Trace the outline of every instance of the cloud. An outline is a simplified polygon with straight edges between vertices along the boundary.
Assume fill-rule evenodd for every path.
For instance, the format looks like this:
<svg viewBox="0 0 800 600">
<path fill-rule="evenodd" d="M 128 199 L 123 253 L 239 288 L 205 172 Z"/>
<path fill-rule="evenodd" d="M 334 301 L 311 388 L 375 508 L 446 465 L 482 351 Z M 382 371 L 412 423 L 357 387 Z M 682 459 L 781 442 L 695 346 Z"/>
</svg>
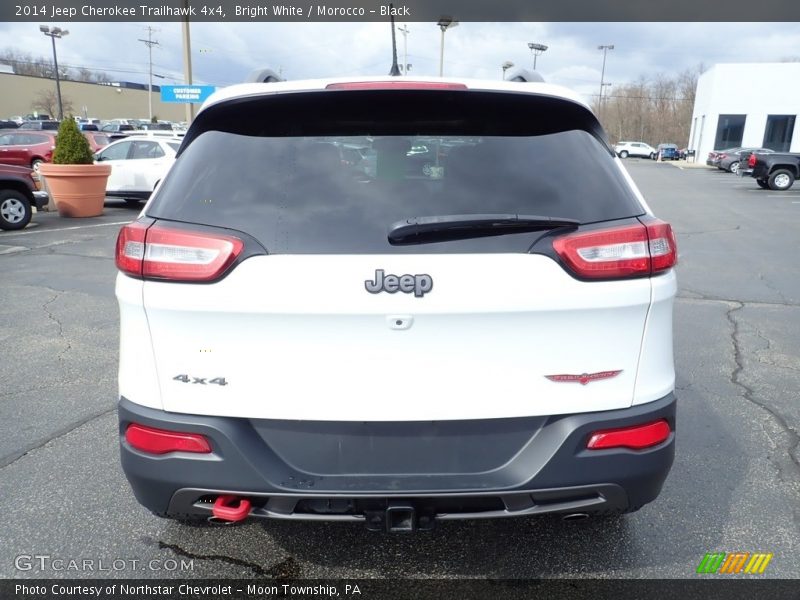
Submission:
<svg viewBox="0 0 800 600">
<path fill-rule="evenodd" d="M 452 76 L 500 79 L 502 62 L 511 61 L 520 66 L 532 67 L 532 56 L 526 44 L 532 40 L 550 47 L 536 62 L 546 79 L 591 95 L 599 87 L 602 53 L 596 49 L 599 44 L 614 44 L 616 49 L 608 53 L 605 80 L 617 85 L 662 73 L 670 75 L 701 63 L 773 61 L 798 53 L 800 32 L 794 23 L 463 23 L 445 33 L 445 73 Z M 270 66 L 292 79 L 388 73 L 391 60 L 389 23 L 254 23 L 193 23 L 191 27 L 194 82 L 227 85 L 242 81 L 252 69 Z M 147 47 L 137 40 L 146 37 L 148 24 L 159 30 L 152 36 L 161 44 L 153 52 L 154 72 L 168 76 L 164 83 L 182 82 L 181 24 L 177 23 L 69 23 L 71 35 L 57 42 L 59 63 L 107 71 L 113 79 L 146 82 L 148 67 Z M 435 23 L 408 23 L 408 61 L 413 64 L 411 75 L 438 75 L 441 34 Z M 47 58 L 52 55 L 49 40 L 40 34 L 36 23 L 0 23 L 0 32 L 5 46 Z M 397 34 L 398 54 L 402 62 L 403 36 Z"/>
</svg>

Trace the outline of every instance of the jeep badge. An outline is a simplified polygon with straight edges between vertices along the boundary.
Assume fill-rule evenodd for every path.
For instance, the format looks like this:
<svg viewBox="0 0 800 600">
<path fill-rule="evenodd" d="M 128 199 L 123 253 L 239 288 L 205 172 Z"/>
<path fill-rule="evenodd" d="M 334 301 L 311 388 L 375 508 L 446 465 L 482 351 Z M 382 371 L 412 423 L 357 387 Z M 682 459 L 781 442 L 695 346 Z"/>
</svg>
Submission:
<svg viewBox="0 0 800 600">
<path fill-rule="evenodd" d="M 375 280 L 365 280 L 365 287 L 368 292 L 375 294 L 385 291 L 392 294 L 398 291 L 409 293 L 413 292 L 416 297 L 421 297 L 432 289 L 433 285 L 433 281 L 431 276 L 426 274 L 415 274 L 417 275 L 406 274 L 399 276 L 391 274 L 385 275 L 384 270 L 378 269 L 375 273 Z"/>
</svg>

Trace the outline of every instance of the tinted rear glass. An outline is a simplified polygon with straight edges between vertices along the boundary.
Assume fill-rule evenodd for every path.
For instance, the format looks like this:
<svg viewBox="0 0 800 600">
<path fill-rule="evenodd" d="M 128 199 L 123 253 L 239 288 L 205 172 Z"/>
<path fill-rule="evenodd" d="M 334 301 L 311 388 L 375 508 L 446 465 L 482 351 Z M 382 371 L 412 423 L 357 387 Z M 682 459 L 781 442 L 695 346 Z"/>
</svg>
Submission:
<svg viewBox="0 0 800 600">
<path fill-rule="evenodd" d="M 448 135 L 414 134 L 413 122 L 408 124 L 408 135 L 375 135 L 366 130 L 357 135 L 315 135 L 313 130 L 291 136 L 247 135 L 225 131 L 207 131 L 191 139 L 146 212 L 151 217 L 236 229 L 257 238 L 270 253 L 525 252 L 541 233 L 527 233 L 399 247 L 388 244 L 387 231 L 397 221 L 423 216 L 500 213 L 570 218 L 585 224 L 642 215 L 642 209 L 617 168 L 608 150 L 587 131 L 573 129 L 538 135 L 486 135 L 486 124 L 476 127 L 465 124 L 448 126 Z M 463 135 L 451 131 L 462 127 Z"/>
</svg>

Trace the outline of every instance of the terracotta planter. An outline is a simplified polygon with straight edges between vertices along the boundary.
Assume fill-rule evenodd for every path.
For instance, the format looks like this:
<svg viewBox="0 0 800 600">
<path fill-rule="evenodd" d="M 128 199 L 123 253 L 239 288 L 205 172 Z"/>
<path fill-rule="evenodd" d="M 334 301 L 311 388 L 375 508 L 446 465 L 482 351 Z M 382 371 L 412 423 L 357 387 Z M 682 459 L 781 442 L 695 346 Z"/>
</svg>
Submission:
<svg viewBox="0 0 800 600">
<path fill-rule="evenodd" d="M 60 165 L 49 163 L 40 164 L 39 172 L 46 180 L 48 189 L 56 205 L 59 214 L 64 217 L 90 217 L 102 215 L 104 206 L 107 179 L 111 172 L 111 165 Z"/>
</svg>

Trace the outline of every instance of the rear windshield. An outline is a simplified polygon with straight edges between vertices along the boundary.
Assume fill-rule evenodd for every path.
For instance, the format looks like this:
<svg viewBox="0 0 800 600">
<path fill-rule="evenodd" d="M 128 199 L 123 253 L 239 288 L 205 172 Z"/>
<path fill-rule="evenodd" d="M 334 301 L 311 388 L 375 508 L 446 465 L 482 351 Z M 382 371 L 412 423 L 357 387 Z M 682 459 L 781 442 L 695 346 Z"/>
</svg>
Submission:
<svg viewBox="0 0 800 600">
<path fill-rule="evenodd" d="M 542 233 L 523 233 L 400 247 L 390 245 L 386 236 L 393 223 L 415 217 L 496 213 L 572 218 L 584 224 L 632 217 L 643 212 L 607 149 L 589 133 L 580 129 L 535 135 L 414 134 L 402 135 L 246 135 L 224 131 L 207 131 L 193 138 L 180 156 L 147 211 L 150 217 L 229 228 L 251 234 L 271 253 L 340 253 L 525 252 Z"/>
</svg>

